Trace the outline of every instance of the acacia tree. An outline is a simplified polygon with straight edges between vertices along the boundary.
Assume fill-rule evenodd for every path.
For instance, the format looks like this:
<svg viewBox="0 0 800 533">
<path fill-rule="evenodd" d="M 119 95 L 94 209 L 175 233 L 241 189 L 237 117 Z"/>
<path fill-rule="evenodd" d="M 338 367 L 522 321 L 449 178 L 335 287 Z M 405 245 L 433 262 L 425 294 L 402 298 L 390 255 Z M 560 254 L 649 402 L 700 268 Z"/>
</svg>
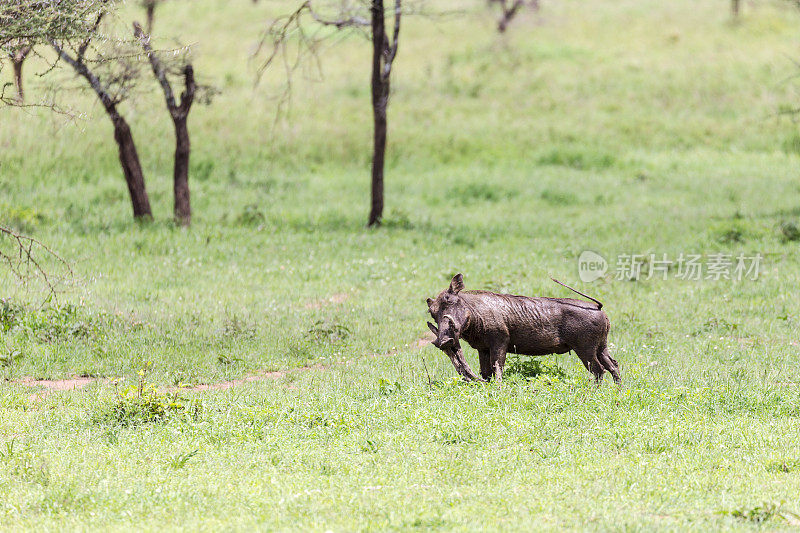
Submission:
<svg viewBox="0 0 800 533">
<path fill-rule="evenodd" d="M 372 48 L 371 79 L 371 93 L 373 124 L 373 153 L 371 171 L 371 199 L 368 226 L 380 226 L 384 207 L 384 171 L 388 124 L 387 115 L 392 67 L 398 50 L 402 15 L 402 0 L 395 0 L 393 10 L 393 29 L 390 35 L 386 27 L 386 11 L 383 0 L 362 0 L 356 3 L 345 1 L 338 5 L 336 14 L 331 17 L 321 16 L 316 10 L 312 0 L 307 0 L 294 12 L 273 22 L 261 44 L 271 43 L 273 49 L 261 68 L 261 72 L 271 64 L 279 54 L 285 53 L 288 40 L 293 37 L 297 37 L 301 45 L 313 50 L 313 40 L 306 31 L 303 16 L 308 14 L 314 24 L 334 27 L 339 30 L 351 28 L 360 28 L 368 31 Z M 296 63 L 287 62 L 289 72 L 296 67 Z"/>
<path fill-rule="evenodd" d="M 176 143 L 173 178 L 174 202 L 174 216 L 177 223 L 183 225 L 189 225 L 191 221 L 190 192 L 188 178 L 190 153 L 191 149 L 188 125 L 188 116 L 199 89 L 204 90 L 207 96 L 209 92 L 209 87 L 198 87 L 195 78 L 193 66 L 184 55 L 182 63 L 177 65 L 173 62 L 166 65 L 152 47 L 150 35 L 144 32 L 138 23 L 134 23 L 134 35 L 138 39 L 148 58 L 154 75 L 161 87 L 165 98 L 167 109 L 171 117 L 175 129 Z M 181 76 L 185 88 L 177 101 L 169 77 L 170 74 Z"/>
<path fill-rule="evenodd" d="M 128 96 L 139 78 L 139 65 L 131 49 L 123 41 L 96 43 L 92 42 L 99 37 L 98 31 L 107 11 L 100 8 L 89 31 L 83 39 L 77 42 L 71 39 L 56 40 L 48 37 L 49 43 L 63 61 L 72 67 L 76 74 L 86 81 L 99 99 L 114 128 L 114 139 L 118 146 L 118 155 L 130 196 L 134 217 L 138 219 L 152 219 L 152 213 L 143 173 L 138 154 L 129 124 L 119 110 L 119 106 Z M 93 56 L 90 61 L 86 54 L 92 50 Z"/>
<path fill-rule="evenodd" d="M 0 52 L 11 57 L 14 70 L 14 83 L 17 93 L 15 97 L 7 97 L 5 85 L 0 93 L 0 102 L 7 104 L 18 104 L 24 95 L 22 84 L 22 64 L 35 45 L 51 39 L 81 39 L 90 31 L 91 24 L 87 22 L 91 14 L 95 13 L 101 6 L 109 10 L 113 5 L 112 0 L 62 0 L 56 1 L 34 0 L 3 0 L 0 6 Z"/>
</svg>

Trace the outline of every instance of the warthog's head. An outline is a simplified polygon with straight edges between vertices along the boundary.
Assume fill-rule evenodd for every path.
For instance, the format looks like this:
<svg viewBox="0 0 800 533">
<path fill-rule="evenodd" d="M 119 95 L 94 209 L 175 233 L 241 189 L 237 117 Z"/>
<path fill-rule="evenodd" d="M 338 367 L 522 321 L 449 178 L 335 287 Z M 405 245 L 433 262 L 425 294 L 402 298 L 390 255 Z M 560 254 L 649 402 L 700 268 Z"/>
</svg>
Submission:
<svg viewBox="0 0 800 533">
<path fill-rule="evenodd" d="M 468 324 L 470 317 L 470 309 L 459 294 L 464 287 L 463 276 L 459 273 L 452 278 L 450 286 L 439 294 L 435 300 L 428 297 L 427 301 L 429 312 L 436 324 L 428 322 L 428 327 L 437 336 L 432 343 L 448 355 L 457 371 L 467 379 L 474 380 L 480 379 L 472 371 L 466 362 L 459 341 L 460 336 L 464 328 Z"/>
<path fill-rule="evenodd" d="M 436 324 L 428 323 L 429 328 L 437 336 L 433 343 L 437 348 L 443 349 L 456 344 L 461 332 L 469 319 L 470 310 L 459 294 L 464 287 L 463 276 L 459 273 L 452 278 L 450 286 L 439 294 L 435 300 L 428 298 L 427 301 L 429 312 Z"/>
</svg>

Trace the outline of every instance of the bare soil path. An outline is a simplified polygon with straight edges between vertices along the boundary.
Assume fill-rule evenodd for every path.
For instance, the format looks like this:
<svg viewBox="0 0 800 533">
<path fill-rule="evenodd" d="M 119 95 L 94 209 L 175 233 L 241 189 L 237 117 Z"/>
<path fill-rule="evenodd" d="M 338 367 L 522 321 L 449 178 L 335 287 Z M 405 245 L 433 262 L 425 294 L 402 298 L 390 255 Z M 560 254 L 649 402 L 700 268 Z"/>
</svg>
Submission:
<svg viewBox="0 0 800 533">
<path fill-rule="evenodd" d="M 397 354 L 401 350 L 393 349 L 387 352 L 379 354 L 372 354 L 353 359 L 324 364 L 320 363 L 301 367 L 275 371 L 260 372 L 239 378 L 219 382 L 182 387 L 181 390 L 193 392 L 216 391 L 226 390 L 233 387 L 252 382 L 276 380 L 291 374 L 296 374 L 319 370 L 326 370 L 332 368 L 351 365 L 364 358 L 374 358 L 385 357 Z M 76 390 L 84 388 L 93 383 L 102 383 L 110 381 L 106 378 L 87 377 L 78 376 L 62 379 L 36 379 L 27 377 L 9 381 L 9 383 L 40 389 L 35 397 L 40 397 L 51 392 Z M 408 345 L 407 351 L 417 351 L 431 343 L 432 336 L 427 334 Z M 166 390 L 177 390 L 174 386 Z"/>
</svg>

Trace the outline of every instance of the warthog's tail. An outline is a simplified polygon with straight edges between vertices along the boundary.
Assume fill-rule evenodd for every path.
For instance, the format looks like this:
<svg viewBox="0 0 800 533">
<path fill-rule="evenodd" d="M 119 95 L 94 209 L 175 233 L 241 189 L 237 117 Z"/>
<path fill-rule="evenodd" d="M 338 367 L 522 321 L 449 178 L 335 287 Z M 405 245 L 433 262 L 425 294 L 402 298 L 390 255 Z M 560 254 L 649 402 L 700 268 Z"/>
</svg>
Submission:
<svg viewBox="0 0 800 533">
<path fill-rule="evenodd" d="M 558 284 L 563 286 L 568 289 L 592 301 L 598 305 L 598 310 L 602 309 L 603 305 L 601 302 L 563 283 L 551 277 L 551 280 Z"/>
</svg>

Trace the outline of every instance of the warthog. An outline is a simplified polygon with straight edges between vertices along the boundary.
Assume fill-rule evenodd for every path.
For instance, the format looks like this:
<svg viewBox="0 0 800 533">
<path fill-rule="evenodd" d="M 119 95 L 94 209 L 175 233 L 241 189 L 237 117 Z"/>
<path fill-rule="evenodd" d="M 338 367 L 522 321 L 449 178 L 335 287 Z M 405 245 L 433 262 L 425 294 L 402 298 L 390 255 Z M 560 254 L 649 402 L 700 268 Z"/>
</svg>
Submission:
<svg viewBox="0 0 800 533">
<path fill-rule="evenodd" d="M 437 324 L 427 323 L 436 338 L 432 343 L 448 355 L 457 371 L 467 380 L 482 380 L 469 368 L 458 340 L 463 339 L 479 353 L 481 378 L 488 381 L 493 375 L 496 380 L 501 380 L 507 353 L 536 356 L 574 351 L 599 384 L 605 372 L 609 372 L 618 384 L 620 380 L 618 364 L 610 354 L 606 343 L 610 325 L 607 315 L 602 310 L 602 303 L 555 280 L 552 280 L 591 300 L 591 302 L 566 298 L 528 297 L 474 290 L 464 291 L 463 275 L 459 273 L 452 278 L 449 288 L 441 292 L 435 300 L 427 299 L 429 312 Z"/>
</svg>

